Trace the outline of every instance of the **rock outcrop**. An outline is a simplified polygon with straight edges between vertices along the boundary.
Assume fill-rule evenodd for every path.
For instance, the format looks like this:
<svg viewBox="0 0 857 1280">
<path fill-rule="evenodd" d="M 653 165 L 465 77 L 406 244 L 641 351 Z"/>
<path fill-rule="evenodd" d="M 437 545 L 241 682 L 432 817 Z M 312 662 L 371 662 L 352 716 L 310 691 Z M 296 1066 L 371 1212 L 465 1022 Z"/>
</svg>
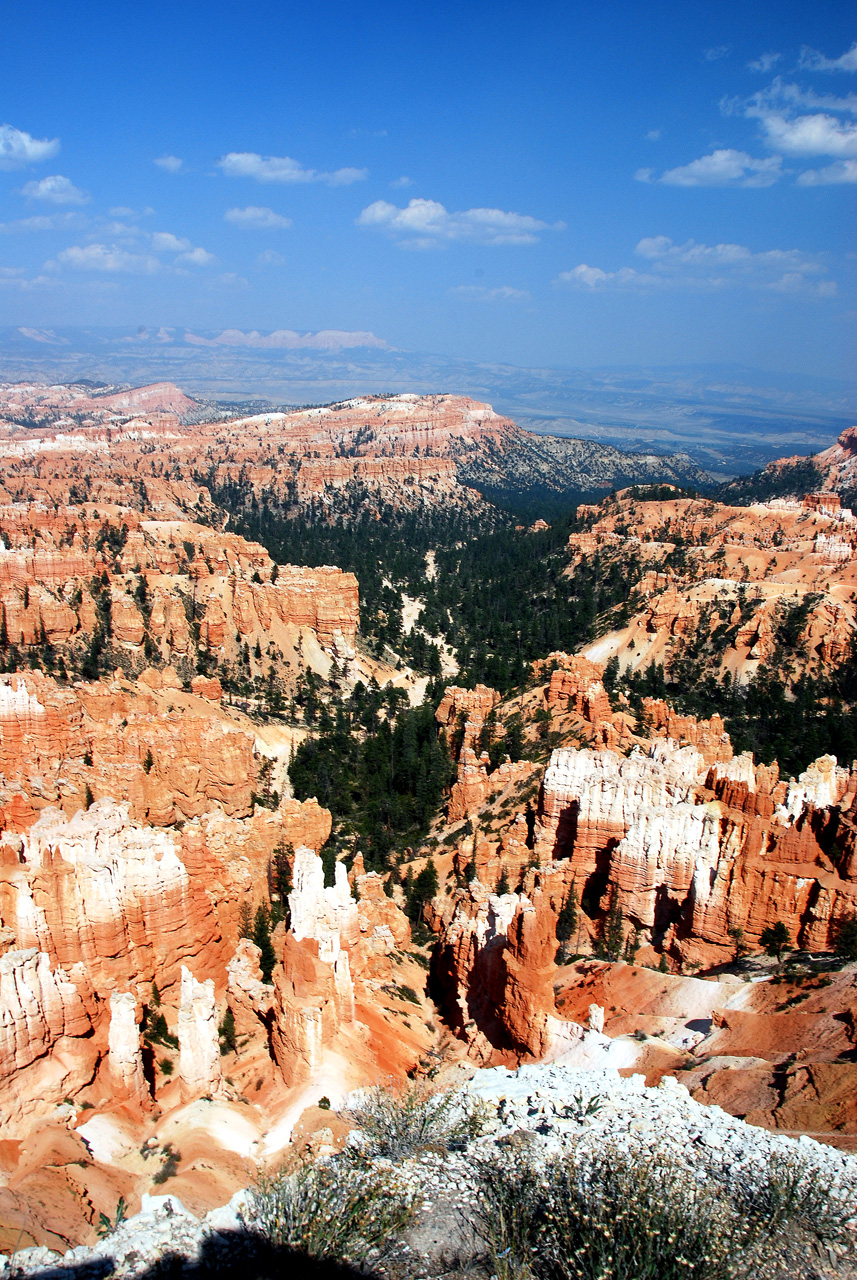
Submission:
<svg viewBox="0 0 857 1280">
<path fill-rule="evenodd" d="M 179 1074 L 183 1099 L 187 1101 L 202 1096 L 216 1096 L 222 1088 L 223 1084 L 213 979 L 198 982 L 188 968 L 181 965 L 181 995 L 178 1013 Z"/>
<path fill-rule="evenodd" d="M 541 861 L 568 859 L 582 895 L 595 895 L 602 911 L 617 900 L 627 921 L 660 944 L 696 960 L 724 955 L 737 929 L 754 945 L 765 927 L 780 919 L 802 947 L 826 947 L 834 923 L 852 913 L 857 903 L 857 883 L 836 871 L 826 852 L 825 832 L 836 830 L 836 807 L 850 808 L 856 790 L 853 776 L 826 756 L 789 785 L 777 781 L 776 771 L 754 766 L 747 755 L 708 766 L 699 750 L 664 740 L 654 742 L 646 756 L 638 750 L 625 760 L 608 751 L 556 751 L 547 770 L 538 816 L 536 845 Z M 716 726 L 712 727 L 722 755 L 725 749 Z"/>
<path fill-rule="evenodd" d="M 7 951 L 0 959 L 0 1137 L 20 1137 L 21 1127 L 52 1108 L 62 1097 L 78 1092 L 93 1079 L 100 1053 L 91 1032 L 98 1002 L 83 965 L 73 966 L 68 972 L 35 947 Z"/>
<path fill-rule="evenodd" d="M 148 1107 L 152 1101 L 144 1073 L 139 1026 L 139 1015 L 136 997 L 132 992 L 113 992 L 110 997 L 110 1017 L 108 1037 L 109 1065 L 112 1079 L 118 1098 L 126 1097 L 142 1107 Z"/>
</svg>

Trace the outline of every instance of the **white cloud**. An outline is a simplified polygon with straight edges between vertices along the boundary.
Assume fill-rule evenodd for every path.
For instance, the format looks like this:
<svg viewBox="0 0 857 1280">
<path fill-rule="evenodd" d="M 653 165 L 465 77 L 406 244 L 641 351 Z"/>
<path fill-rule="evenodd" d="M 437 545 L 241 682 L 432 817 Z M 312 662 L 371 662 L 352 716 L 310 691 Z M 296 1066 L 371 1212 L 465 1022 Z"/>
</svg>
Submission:
<svg viewBox="0 0 857 1280">
<path fill-rule="evenodd" d="M 789 119 L 782 115 L 771 114 L 764 117 L 762 123 L 768 144 L 789 154 L 811 156 L 822 155 L 836 157 L 857 157 L 857 123 L 852 124 L 823 113 L 818 113 Z"/>
<path fill-rule="evenodd" d="M 288 258 L 274 250 L 269 249 L 260 253 L 257 257 L 256 261 L 259 266 L 285 266 Z"/>
<path fill-rule="evenodd" d="M 2 124 L 0 128 L 0 169 L 15 169 L 52 158 L 60 151 L 60 139 L 35 139 L 31 135 L 8 124 Z"/>
<path fill-rule="evenodd" d="M 213 347 L 218 346 L 292 350 L 299 349 L 334 350 L 364 347 L 388 349 L 388 344 L 370 332 L 362 331 L 353 332 L 334 330 L 328 330 L 304 334 L 289 330 L 280 330 L 264 335 L 256 331 L 246 332 L 236 329 L 222 331 L 216 338 L 207 338 L 189 332 L 185 334 L 185 341 L 193 345 Z"/>
<path fill-rule="evenodd" d="M 27 198 L 57 205 L 82 205 L 89 202 L 90 198 L 88 193 L 76 187 L 67 177 L 60 175 L 49 175 L 40 180 L 33 180 L 25 184 L 22 191 Z"/>
<path fill-rule="evenodd" d="M 490 287 L 475 285 L 462 285 L 450 289 L 449 294 L 478 301 L 516 301 L 530 299 L 529 291 L 507 286 Z"/>
<path fill-rule="evenodd" d="M 390 187 L 396 189 L 403 189 L 414 185 L 414 181 L 406 175 L 403 175 L 389 183 Z"/>
<path fill-rule="evenodd" d="M 195 247 L 179 256 L 177 261 L 183 263 L 196 266 L 208 266 L 214 264 L 217 260 L 215 256 L 201 247 Z"/>
<path fill-rule="evenodd" d="M 798 184 L 806 186 L 827 185 L 836 185 L 857 183 L 857 159 L 848 159 L 835 162 L 819 170 L 804 170 L 797 179 Z"/>
<path fill-rule="evenodd" d="M 747 64 L 750 69 L 764 73 L 768 73 L 777 62 L 781 60 L 782 55 L 778 52 L 767 52 L 762 54 L 759 58 Z"/>
<path fill-rule="evenodd" d="M 712 62 L 717 61 L 728 55 L 730 51 L 729 47 L 724 45 L 720 45 L 705 49 L 703 55 L 706 61 Z"/>
<path fill-rule="evenodd" d="M 132 218 L 153 216 L 155 211 L 152 207 L 148 206 L 140 210 L 136 210 L 130 207 L 124 206 L 117 206 L 108 209 L 108 213 L 111 217 L 118 218 Z"/>
<path fill-rule="evenodd" d="M 227 210 L 224 215 L 224 220 L 231 224 L 244 229 L 268 230 L 273 229 L 284 229 L 292 226 L 292 220 L 267 207 L 249 206 L 244 208 L 232 208 Z"/>
<path fill-rule="evenodd" d="M 158 253 L 165 252 L 177 253 L 190 250 L 192 245 L 189 239 L 177 237 L 173 233 L 159 232 L 154 232 L 151 237 L 152 248 Z"/>
<path fill-rule="evenodd" d="M 154 164 L 166 171 L 170 173 L 177 173 L 181 171 L 184 163 L 182 159 L 172 155 L 164 155 L 154 159 Z"/>
<path fill-rule="evenodd" d="M 790 293 L 802 292 L 825 297 L 836 295 L 836 283 L 824 278 L 827 269 L 818 257 L 795 250 L 773 250 L 754 252 L 745 246 L 731 243 L 712 245 L 702 244 L 690 240 L 678 246 L 667 236 L 646 237 L 637 244 L 635 253 L 647 263 L 644 271 L 628 266 L 610 272 L 584 263 L 559 275 L 554 283 L 570 287 L 592 291 L 603 291 L 609 289 L 658 290 L 686 289 L 700 291 L 717 291 L 734 287 Z"/>
<path fill-rule="evenodd" d="M 644 136 L 646 141 L 659 141 L 661 138 L 661 129 L 654 129 L 647 132 Z"/>
<path fill-rule="evenodd" d="M 829 59 L 819 52 L 808 47 L 802 49 L 799 64 L 803 69 L 830 72 L 857 72 L 857 40 L 849 49 L 839 57 L 835 59 Z"/>
<path fill-rule="evenodd" d="M 770 186 L 783 176 L 781 156 L 755 158 L 742 151 L 724 148 L 716 150 L 687 164 L 664 172 L 657 181 L 669 185 L 688 187 L 733 186 L 748 188 L 757 188 Z M 652 181 L 652 170 L 641 170 L 634 176 L 643 181 Z"/>
<path fill-rule="evenodd" d="M 764 120 L 769 116 L 783 113 L 785 107 L 788 113 L 798 108 L 824 109 L 849 113 L 857 113 L 857 93 L 842 95 L 819 93 L 795 83 L 788 83 L 777 75 L 769 85 L 745 99 L 724 98 L 720 104 L 722 113 L 727 116 L 737 114 Z"/>
<path fill-rule="evenodd" d="M 404 209 L 380 199 L 364 209 L 357 220 L 357 226 L 387 232 L 405 247 L 420 249 L 434 248 L 444 243 L 463 241 L 488 245 L 521 245 L 537 243 L 537 232 L 548 230 L 564 230 L 565 224 L 560 222 L 549 224 L 530 216 L 491 208 L 476 208 L 460 212 L 449 212 L 438 202 L 414 197 Z"/>
<path fill-rule="evenodd" d="M 195 247 L 189 239 L 166 232 L 142 233 L 138 228 L 117 224 L 100 227 L 100 235 L 110 234 L 113 238 L 111 243 L 100 241 L 87 245 L 72 246 L 57 254 L 56 260 L 45 265 L 52 269 L 61 267 L 115 274 L 153 275 L 160 272 L 186 274 L 184 267 L 207 267 L 217 262 L 215 256 L 201 247 Z M 172 262 L 163 262 L 164 255 L 172 256 Z"/>
<path fill-rule="evenodd" d="M 194 247 L 189 239 L 166 232 L 154 232 L 150 239 L 152 249 L 159 254 L 169 253 L 178 255 L 174 261 L 195 266 L 208 266 L 216 262 L 215 256 L 201 247 Z"/>
<path fill-rule="evenodd" d="M 12 289 L 16 289 L 20 292 L 27 292 L 33 290 L 38 290 L 46 286 L 58 287 L 60 282 L 50 276 L 40 275 L 27 279 L 24 269 L 0 267 L 0 285 Z"/>
<path fill-rule="evenodd" d="M 656 283 L 656 277 L 642 275 L 631 268 L 623 268 L 614 272 L 606 272 L 602 269 L 583 263 L 570 270 L 559 274 L 554 283 L 592 289 L 610 284 L 624 285 L 629 284 Z"/>
<path fill-rule="evenodd" d="M 261 182 L 301 184 L 321 182 L 331 186 L 349 185 L 357 181 L 365 180 L 368 176 L 368 169 L 343 168 L 330 172 L 322 172 L 302 167 L 299 162 L 289 157 L 263 156 L 256 153 L 238 153 L 232 152 L 222 157 L 217 164 L 225 175 L 231 177 L 249 177 Z"/>
<path fill-rule="evenodd" d="M 798 84 L 785 82 L 781 77 L 776 77 L 769 85 L 746 99 L 725 99 L 720 103 L 723 115 L 738 115 L 759 121 L 764 143 L 779 155 L 771 157 L 771 163 L 779 163 L 782 154 L 794 157 L 830 157 L 839 162 L 818 170 L 808 170 L 798 174 L 796 181 L 800 186 L 852 183 L 852 167 L 847 161 L 857 158 L 857 122 L 840 119 L 842 115 L 857 115 L 857 92 L 841 95 L 817 93 Z"/>
<path fill-rule="evenodd" d="M 86 246 L 72 246 L 57 254 L 56 263 L 77 270 L 84 270 L 115 274 L 123 273 L 127 274 L 148 275 L 157 273 L 161 268 L 161 263 L 154 255 L 129 252 L 114 245 L 96 243 Z M 45 267 L 50 267 L 56 264 L 48 263 Z"/>
<path fill-rule="evenodd" d="M 73 229 L 80 229 L 88 225 L 88 220 L 80 214 L 71 212 L 37 215 L 0 224 L 0 234 L 10 234 Z"/>
</svg>

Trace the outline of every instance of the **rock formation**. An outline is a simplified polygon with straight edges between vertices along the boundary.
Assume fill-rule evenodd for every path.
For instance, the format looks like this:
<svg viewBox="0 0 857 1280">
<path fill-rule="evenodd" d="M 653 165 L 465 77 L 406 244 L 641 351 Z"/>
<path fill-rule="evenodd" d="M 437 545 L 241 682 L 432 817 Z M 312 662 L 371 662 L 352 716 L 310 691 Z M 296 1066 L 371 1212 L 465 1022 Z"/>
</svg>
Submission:
<svg viewBox="0 0 857 1280">
<path fill-rule="evenodd" d="M 97 1001 L 83 964 L 74 966 L 68 971 L 52 964 L 48 955 L 32 947 L 8 951 L 0 957 L 0 1137 L 16 1137 L 27 1121 L 44 1114 L 63 1097 L 77 1092 L 93 1078 L 99 1055 L 92 1033 Z"/>
<path fill-rule="evenodd" d="M 542 861 L 568 858 L 582 893 L 596 893 L 603 911 L 616 897 L 628 922 L 666 946 L 672 940 L 680 953 L 699 959 L 730 947 L 731 931 L 741 929 L 748 942 L 756 943 L 764 928 L 779 918 L 803 947 L 825 947 L 834 922 L 852 913 L 857 903 L 857 885 L 838 874 L 824 850 L 824 832 L 835 820 L 832 807 L 853 805 L 855 779 L 826 757 L 788 786 L 744 756 L 709 767 L 697 749 L 655 740 L 646 756 L 638 750 L 625 760 L 608 751 L 555 751 L 546 774 L 538 818 L 536 847 Z"/>
<path fill-rule="evenodd" d="M 213 980 L 198 982 L 187 967 L 181 966 L 181 998 L 178 1012 L 179 1072 L 183 1100 L 190 1100 L 204 1095 L 215 1096 L 223 1085 Z"/>
<path fill-rule="evenodd" d="M 688 497 L 642 502 L 631 489 L 615 502 L 578 508 L 586 529 L 571 536 L 569 545 L 574 561 L 598 553 L 617 566 L 637 588 L 631 618 L 619 631 L 602 638 L 584 652 L 602 662 L 615 655 L 626 670 L 676 662 L 689 647 L 698 653 L 702 647 L 710 670 L 734 678 L 749 679 L 775 652 L 780 627 L 796 607 L 805 610 L 791 660 L 795 668 L 817 676 L 847 659 L 855 631 L 853 552 L 857 539 L 854 515 L 834 501 L 775 500 L 739 507 Z"/>
<path fill-rule="evenodd" d="M 108 1037 L 109 1068 L 118 1097 L 126 1097 L 144 1107 L 149 1107 L 151 1099 L 144 1072 L 139 1029 L 137 1000 L 132 992 L 112 992 L 110 999 L 110 1019 Z"/>
</svg>

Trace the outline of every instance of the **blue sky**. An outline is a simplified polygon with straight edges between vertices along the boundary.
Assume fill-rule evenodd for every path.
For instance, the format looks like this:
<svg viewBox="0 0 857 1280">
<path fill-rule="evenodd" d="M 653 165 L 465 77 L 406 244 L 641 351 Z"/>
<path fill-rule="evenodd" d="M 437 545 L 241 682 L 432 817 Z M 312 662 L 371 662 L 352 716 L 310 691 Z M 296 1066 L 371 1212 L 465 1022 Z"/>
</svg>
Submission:
<svg viewBox="0 0 857 1280">
<path fill-rule="evenodd" d="M 271 342 L 251 332 L 290 331 L 272 341 L 288 346 L 319 330 L 339 333 L 315 343 L 384 342 L 391 346 L 522 365 L 677 364 L 736 360 L 766 369 L 853 377 L 857 169 L 857 24 L 849 5 L 585 3 L 236 3 L 61 4 L 34 0 L 5 10 L 6 71 L 0 93 L 0 324 L 47 328 L 80 323 L 170 332 L 236 330 L 231 343 Z"/>
</svg>

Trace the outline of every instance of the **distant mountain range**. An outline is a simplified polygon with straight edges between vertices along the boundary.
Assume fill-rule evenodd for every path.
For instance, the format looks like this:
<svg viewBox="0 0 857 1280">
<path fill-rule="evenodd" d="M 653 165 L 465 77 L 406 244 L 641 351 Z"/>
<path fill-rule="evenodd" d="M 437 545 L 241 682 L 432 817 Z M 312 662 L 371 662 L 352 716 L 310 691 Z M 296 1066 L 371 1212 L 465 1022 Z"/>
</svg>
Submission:
<svg viewBox="0 0 857 1280">
<path fill-rule="evenodd" d="M 15 329 L 0 329 L 0 379 L 5 381 L 96 382 L 136 385 L 158 381 L 173 381 L 193 395 L 244 409 L 331 403 L 361 394 L 456 393 L 492 403 L 496 410 L 533 432 L 592 441 L 625 451 L 665 454 L 682 451 L 716 480 L 752 471 L 786 452 L 809 454 L 822 448 L 857 420 L 857 383 L 767 373 L 736 366 L 577 370 L 569 368 L 521 368 L 500 364 L 480 364 L 437 355 L 394 350 L 364 334 L 272 335 L 172 330 Z"/>
</svg>

